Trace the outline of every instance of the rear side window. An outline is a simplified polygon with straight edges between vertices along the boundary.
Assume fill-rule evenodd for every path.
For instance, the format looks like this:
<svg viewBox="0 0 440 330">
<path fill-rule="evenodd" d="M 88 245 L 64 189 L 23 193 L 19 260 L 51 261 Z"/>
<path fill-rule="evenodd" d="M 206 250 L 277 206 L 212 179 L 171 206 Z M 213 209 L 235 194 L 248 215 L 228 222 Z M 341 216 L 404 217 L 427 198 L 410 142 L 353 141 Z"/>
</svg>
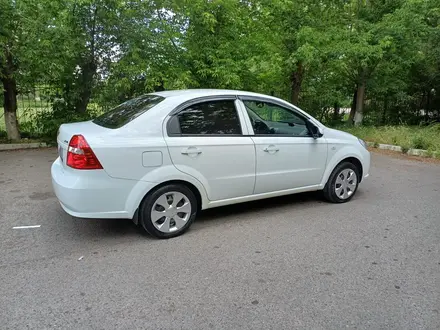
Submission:
<svg viewBox="0 0 440 330">
<path fill-rule="evenodd" d="M 181 111 L 171 119 L 168 125 L 168 134 L 173 135 L 241 135 L 242 132 L 238 115 L 234 102 L 234 100 L 221 100 L 219 101 L 210 101 L 194 104 Z"/>
<path fill-rule="evenodd" d="M 132 99 L 123 103 L 111 110 L 96 118 L 93 122 L 98 125 L 108 128 L 116 129 L 121 127 L 155 106 L 165 98 L 155 95 L 144 95 L 137 98 Z"/>
</svg>

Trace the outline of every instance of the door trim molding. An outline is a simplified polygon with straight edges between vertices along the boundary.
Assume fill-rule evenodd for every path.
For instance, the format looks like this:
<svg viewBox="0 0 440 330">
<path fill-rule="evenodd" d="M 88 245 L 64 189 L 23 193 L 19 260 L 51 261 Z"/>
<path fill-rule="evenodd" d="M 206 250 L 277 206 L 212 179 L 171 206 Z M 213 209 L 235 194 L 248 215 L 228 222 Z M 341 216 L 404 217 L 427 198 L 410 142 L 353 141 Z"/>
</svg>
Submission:
<svg viewBox="0 0 440 330">
<path fill-rule="evenodd" d="M 205 209 L 227 205 L 263 199 L 276 197 L 294 194 L 304 192 L 321 190 L 324 187 L 320 184 L 314 185 L 302 187 L 283 190 L 274 192 L 262 193 L 244 196 L 233 198 L 221 200 L 213 201 L 209 201 L 206 206 Z"/>
</svg>

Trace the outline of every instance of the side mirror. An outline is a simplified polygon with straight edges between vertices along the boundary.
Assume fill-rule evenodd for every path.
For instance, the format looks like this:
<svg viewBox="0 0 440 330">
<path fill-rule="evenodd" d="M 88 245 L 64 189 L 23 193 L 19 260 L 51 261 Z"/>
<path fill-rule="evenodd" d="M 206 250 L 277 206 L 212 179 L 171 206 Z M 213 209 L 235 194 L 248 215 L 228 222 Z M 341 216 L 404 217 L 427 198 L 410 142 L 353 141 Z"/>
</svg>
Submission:
<svg viewBox="0 0 440 330">
<path fill-rule="evenodd" d="M 321 129 L 311 122 L 312 121 L 307 120 L 306 124 L 309 131 L 314 139 L 315 139 L 319 138 L 323 136 Z"/>
</svg>

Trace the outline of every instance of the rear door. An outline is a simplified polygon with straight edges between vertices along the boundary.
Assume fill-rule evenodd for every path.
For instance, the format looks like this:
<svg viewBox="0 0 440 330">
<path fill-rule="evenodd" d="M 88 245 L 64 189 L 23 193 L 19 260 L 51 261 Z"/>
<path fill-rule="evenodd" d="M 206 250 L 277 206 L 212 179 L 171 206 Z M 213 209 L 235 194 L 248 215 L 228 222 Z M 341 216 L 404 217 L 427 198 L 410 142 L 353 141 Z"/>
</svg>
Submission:
<svg viewBox="0 0 440 330">
<path fill-rule="evenodd" d="M 252 139 L 247 136 L 248 132 L 244 122 L 244 114 L 236 110 L 236 97 L 218 97 L 200 99 L 183 106 L 168 118 L 166 126 L 165 138 L 173 163 L 177 169 L 196 178 L 204 185 L 209 199 L 213 201 L 249 195 L 253 193 L 255 181 L 255 148 Z"/>
<path fill-rule="evenodd" d="M 286 190 L 296 188 L 303 188 L 320 184 L 325 169 L 327 157 L 327 141 L 323 138 L 313 139 L 306 125 L 306 118 L 300 113 L 274 103 L 269 100 L 247 97 L 242 99 L 244 107 L 249 118 L 254 134 L 252 138 L 255 143 L 256 153 L 256 177 L 255 194 Z"/>
</svg>

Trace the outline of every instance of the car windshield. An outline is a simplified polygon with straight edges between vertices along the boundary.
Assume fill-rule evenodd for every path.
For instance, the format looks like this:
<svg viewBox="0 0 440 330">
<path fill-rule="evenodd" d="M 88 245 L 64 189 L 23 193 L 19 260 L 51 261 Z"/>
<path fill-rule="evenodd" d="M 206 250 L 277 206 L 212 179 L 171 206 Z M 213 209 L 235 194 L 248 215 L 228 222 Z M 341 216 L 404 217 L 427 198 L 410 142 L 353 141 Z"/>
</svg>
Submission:
<svg viewBox="0 0 440 330">
<path fill-rule="evenodd" d="M 150 95 L 145 95 L 132 99 L 121 104 L 116 107 L 93 120 L 95 124 L 108 128 L 116 129 L 121 127 L 155 106 L 161 102 L 164 98 L 157 95 Z"/>
</svg>

